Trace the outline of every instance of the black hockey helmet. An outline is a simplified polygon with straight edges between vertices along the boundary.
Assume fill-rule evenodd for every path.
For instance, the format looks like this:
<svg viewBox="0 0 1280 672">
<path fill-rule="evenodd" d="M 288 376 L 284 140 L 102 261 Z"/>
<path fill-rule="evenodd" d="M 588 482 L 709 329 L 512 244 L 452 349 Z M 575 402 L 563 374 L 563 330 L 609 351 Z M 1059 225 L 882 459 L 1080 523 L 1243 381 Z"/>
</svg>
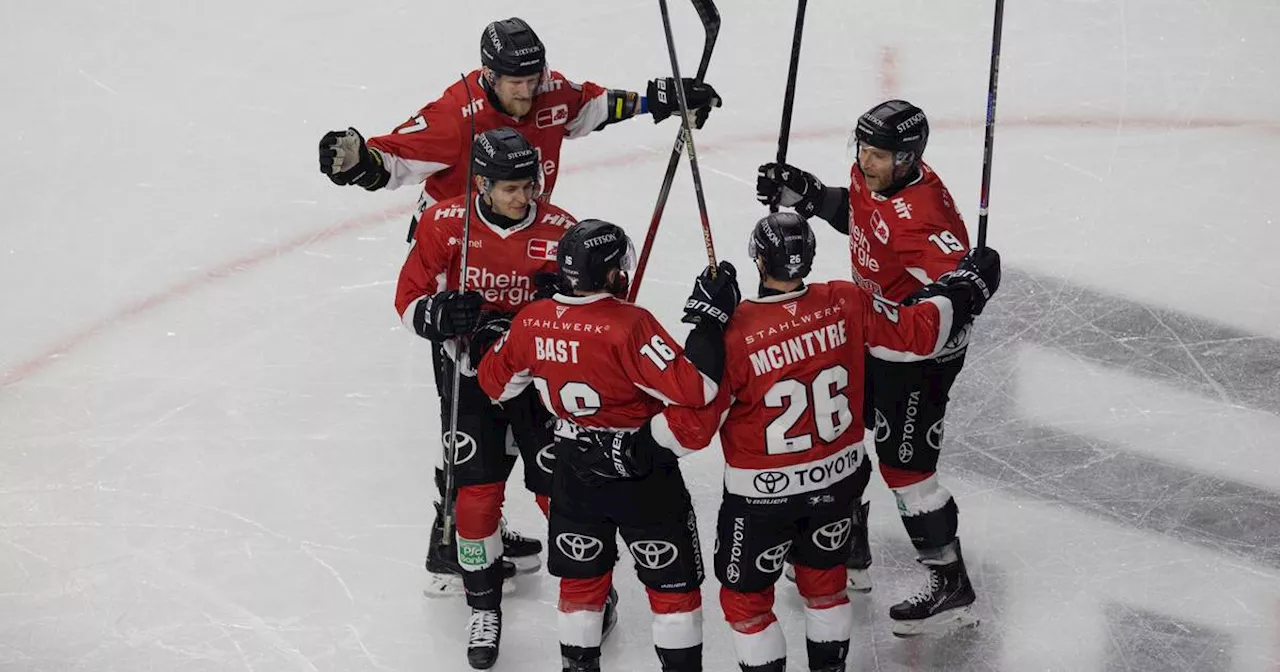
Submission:
<svg viewBox="0 0 1280 672">
<path fill-rule="evenodd" d="M 889 100 L 875 106 L 862 115 L 858 120 L 853 139 L 859 143 L 886 150 L 914 153 L 913 159 L 917 160 L 922 156 L 928 141 L 929 127 L 926 115 L 921 109 L 906 101 L 900 100 Z"/>
<path fill-rule="evenodd" d="M 561 280 L 560 285 L 567 293 L 576 290 L 592 292 L 602 290 L 617 294 L 626 290 L 625 282 L 620 286 L 610 286 L 608 280 L 609 270 L 616 269 L 627 275 L 627 281 L 635 265 L 634 247 L 623 229 L 616 225 L 599 219 L 584 219 L 565 232 L 558 245 L 557 260 Z"/>
<path fill-rule="evenodd" d="M 492 186 L 492 182 L 503 180 L 533 179 L 536 186 L 540 181 L 540 164 L 536 150 L 520 133 L 510 127 L 502 127 L 478 134 L 472 144 L 471 158 L 474 174 L 486 178 L 486 190 Z"/>
<path fill-rule="evenodd" d="M 793 212 L 777 212 L 760 219 L 755 225 L 748 243 L 748 257 L 757 262 L 763 273 L 774 279 L 783 280 L 802 279 L 810 273 L 816 250 L 816 240 L 813 230 L 805 219 Z"/>
<path fill-rule="evenodd" d="M 494 75 L 523 76 L 541 74 L 546 66 L 545 46 L 527 22 L 520 18 L 514 17 L 508 19 L 491 22 L 484 30 L 481 37 L 481 61 Z"/>
</svg>

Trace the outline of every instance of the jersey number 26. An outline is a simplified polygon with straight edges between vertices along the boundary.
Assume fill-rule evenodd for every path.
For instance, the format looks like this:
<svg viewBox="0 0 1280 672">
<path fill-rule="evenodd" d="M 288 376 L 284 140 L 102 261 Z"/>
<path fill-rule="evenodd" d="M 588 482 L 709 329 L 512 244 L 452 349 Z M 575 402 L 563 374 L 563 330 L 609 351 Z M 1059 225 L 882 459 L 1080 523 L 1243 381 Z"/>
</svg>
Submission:
<svg viewBox="0 0 1280 672">
<path fill-rule="evenodd" d="M 799 380 L 787 379 L 775 383 L 764 396 L 765 407 L 786 409 L 766 428 L 766 453 L 772 455 L 807 451 L 813 447 L 813 434 L 808 432 L 789 437 L 795 425 L 811 407 L 817 435 L 824 442 L 829 443 L 834 441 L 849 428 L 853 420 L 848 398 L 843 392 L 849 384 L 849 371 L 843 366 L 837 365 L 825 369 L 816 375 L 808 387 Z"/>
</svg>

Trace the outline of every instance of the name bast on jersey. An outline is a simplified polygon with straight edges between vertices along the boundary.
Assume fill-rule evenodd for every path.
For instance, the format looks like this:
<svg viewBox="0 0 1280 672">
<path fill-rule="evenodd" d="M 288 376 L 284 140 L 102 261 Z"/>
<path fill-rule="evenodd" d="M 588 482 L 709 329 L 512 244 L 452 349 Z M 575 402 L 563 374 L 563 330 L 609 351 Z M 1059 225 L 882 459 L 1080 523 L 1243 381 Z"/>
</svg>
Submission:
<svg viewBox="0 0 1280 672">
<path fill-rule="evenodd" d="M 967 229 L 953 199 L 937 174 L 921 161 L 919 178 L 887 198 L 871 191 L 856 164 L 851 169 L 849 224 L 848 229 L 854 281 L 870 292 L 898 302 L 955 267 L 969 248 Z"/>
<path fill-rule="evenodd" d="M 488 396 L 501 401 L 515 397 L 529 385 L 535 385 L 545 405 L 556 417 L 587 428 L 636 429 L 668 405 L 703 406 L 716 397 L 717 384 L 697 369 L 663 327 L 647 310 L 604 293 L 581 297 L 559 295 L 530 304 L 515 317 L 510 332 L 481 360 L 477 378 Z"/>
<path fill-rule="evenodd" d="M 423 201 L 426 205 L 460 195 L 465 191 L 468 163 L 471 151 L 471 116 L 475 117 L 475 132 L 480 133 L 506 126 L 512 127 L 528 140 L 539 154 L 542 177 L 542 201 L 546 202 L 554 190 L 563 139 L 584 136 L 599 127 L 609 116 L 607 105 L 608 91 L 592 82 L 574 83 L 555 71 L 547 71 L 537 92 L 531 112 L 518 120 L 497 110 L 480 84 L 481 70 L 468 73 L 466 87 L 460 80 L 449 87 L 439 99 L 428 104 L 389 134 L 368 139 L 368 145 L 382 152 L 385 165 L 390 174 L 389 189 L 425 181 Z"/>
<path fill-rule="evenodd" d="M 798 291 L 749 300 L 739 306 L 725 333 L 726 370 L 715 402 L 701 409 L 668 407 L 652 424 L 655 440 L 678 453 L 705 448 L 718 430 L 725 457 L 725 491 L 753 499 L 790 497 L 824 489 L 853 474 L 862 460 L 864 359 L 867 346 L 873 356 L 892 361 L 915 361 L 931 358 L 943 349 L 953 324 L 950 300 L 938 296 L 906 308 L 870 295 L 848 281 L 812 284 Z"/>
<path fill-rule="evenodd" d="M 513 313 L 532 300 L 535 289 L 532 276 L 541 272 L 555 272 L 558 241 L 575 220 L 566 212 L 551 204 L 533 202 L 525 219 L 511 228 L 503 229 L 485 221 L 476 204 L 471 209 L 470 245 L 466 288 L 480 293 L 484 300 L 484 309 Z M 413 306 L 418 299 L 449 289 L 459 289 L 461 276 L 461 252 L 466 195 L 437 203 L 423 212 L 422 219 L 434 225 L 417 228 L 414 243 L 401 270 L 396 291 L 395 306 L 404 321 L 412 330 Z"/>
</svg>

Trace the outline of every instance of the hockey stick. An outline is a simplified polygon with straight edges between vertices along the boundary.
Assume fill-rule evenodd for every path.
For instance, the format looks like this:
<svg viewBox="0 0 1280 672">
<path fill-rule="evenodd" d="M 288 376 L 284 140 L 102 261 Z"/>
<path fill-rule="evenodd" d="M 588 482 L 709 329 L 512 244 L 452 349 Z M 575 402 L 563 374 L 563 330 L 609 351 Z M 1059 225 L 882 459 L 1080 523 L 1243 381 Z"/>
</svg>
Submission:
<svg viewBox="0 0 1280 672">
<path fill-rule="evenodd" d="M 981 183 L 977 248 L 985 248 L 988 223 L 988 211 L 995 124 L 999 59 L 1002 39 L 1002 25 L 1004 0 L 995 0 L 995 11 L 987 102 L 982 179 Z"/>
<path fill-rule="evenodd" d="M 460 364 L 467 355 L 466 342 L 459 338 L 456 342 L 455 356 L 451 386 L 449 426 L 447 445 L 442 445 L 445 461 L 445 486 L 443 512 L 443 536 L 442 543 L 449 545 L 454 544 L 455 520 L 454 506 L 456 502 L 455 481 L 455 466 L 461 371 Z M 474 186 L 473 164 L 468 157 L 468 167 L 466 189 L 466 200 L 460 258 L 459 293 L 465 293 L 467 280 L 470 229 Z M 471 135 L 473 143 L 475 136 L 475 110 L 470 115 Z M 469 99 L 472 99 L 465 73 L 462 80 Z"/>
<path fill-rule="evenodd" d="M 808 0 L 799 0 L 793 38 L 788 77 L 785 91 L 776 162 L 783 165 L 786 160 L 793 109 L 804 18 Z M 778 213 L 779 207 L 776 203 L 768 207 L 771 213 Z"/>
<path fill-rule="evenodd" d="M 664 211 L 684 147 L 685 130 L 682 126 L 676 138 L 651 220 L 633 278 L 630 283 L 628 300 L 634 302 L 637 298 L 641 280 L 656 237 L 656 233 Z M 704 46 L 695 80 L 701 82 L 705 77 L 720 28 L 721 22 L 719 11 L 712 0 L 693 0 L 693 4 L 698 13 L 705 31 Z"/>
</svg>

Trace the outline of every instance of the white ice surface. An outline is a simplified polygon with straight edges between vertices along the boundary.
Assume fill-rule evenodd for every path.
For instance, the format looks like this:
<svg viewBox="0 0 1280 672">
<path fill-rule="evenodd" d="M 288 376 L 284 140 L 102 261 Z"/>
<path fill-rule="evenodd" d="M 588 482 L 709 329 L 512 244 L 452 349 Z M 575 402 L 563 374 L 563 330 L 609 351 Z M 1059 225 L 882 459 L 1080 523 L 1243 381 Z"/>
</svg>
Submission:
<svg viewBox="0 0 1280 672">
<path fill-rule="evenodd" d="M 570 76 L 633 89 L 669 70 L 656 4 L 647 0 L 335 3 L 331 0 L 252 2 L 9 0 L 0 12 L 0 184 L 4 184 L 0 281 L 0 670 L 463 670 L 463 602 L 421 598 L 437 420 L 427 347 L 401 327 L 391 302 L 413 190 L 373 194 L 334 187 L 316 171 L 315 144 L 325 130 L 353 125 L 372 135 L 393 127 L 476 63 L 476 39 L 487 20 L 521 14 L 548 43 L 551 63 Z M 921 580 L 889 494 L 877 477 L 871 486 L 875 592 L 859 598 L 850 670 L 1275 670 L 1280 664 L 1280 464 L 1275 431 L 1280 411 L 1280 311 L 1273 190 L 1280 139 L 1280 6 L 1273 0 L 1030 0 L 1007 5 L 990 234 L 1010 272 L 956 390 L 941 472 L 962 508 L 961 531 L 985 622 L 976 632 L 933 642 L 889 638 L 886 609 Z M 976 230 L 991 13 L 987 1 L 810 4 L 789 157 L 835 185 L 846 176 L 844 139 L 858 113 L 889 94 L 925 107 L 934 129 L 928 154 Z M 721 0 L 724 26 L 709 77 L 726 101 L 697 139 L 718 252 L 744 269 L 745 233 L 762 211 L 753 200 L 754 166 L 774 155 L 793 3 Z M 675 129 L 640 119 L 565 145 L 556 202 L 578 216 L 610 219 L 643 236 Z M 689 277 L 704 262 L 687 168 L 682 166 L 640 300 L 674 329 Z M 542 572 L 510 596 L 500 670 L 557 670 L 554 580 Z M 654 670 L 645 597 L 622 560 L 622 623 L 605 652 L 607 670 Z M 708 453 L 686 461 L 709 559 L 721 460 Z M 704 587 L 708 671 L 735 670 L 713 580 Z M 687 2 L 671 0 L 684 71 L 695 69 L 702 36 Z M 795 670 L 805 669 L 798 597 L 784 588 L 777 600 Z M 849 262 L 839 235 L 821 230 L 817 276 L 845 277 Z M 517 528 L 544 537 L 531 497 L 513 483 L 506 510 Z"/>
</svg>

